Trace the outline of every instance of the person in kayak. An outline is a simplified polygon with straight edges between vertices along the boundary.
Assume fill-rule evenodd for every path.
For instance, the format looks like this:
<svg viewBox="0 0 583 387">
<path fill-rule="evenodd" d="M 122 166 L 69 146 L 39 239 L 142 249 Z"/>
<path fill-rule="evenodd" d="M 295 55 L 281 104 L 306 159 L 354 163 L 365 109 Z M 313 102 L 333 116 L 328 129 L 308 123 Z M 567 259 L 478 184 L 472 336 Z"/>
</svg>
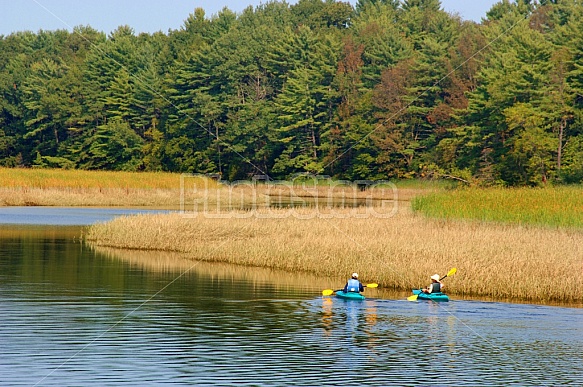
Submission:
<svg viewBox="0 0 583 387">
<path fill-rule="evenodd" d="M 358 279 L 358 273 L 353 273 L 351 279 L 349 279 L 343 290 L 345 292 L 343 293 L 355 292 L 359 293 L 364 291 L 364 287 L 360 281 Z"/>
<path fill-rule="evenodd" d="M 427 294 L 443 292 L 444 285 L 443 284 L 440 280 L 440 278 L 439 274 L 435 274 L 431 276 L 431 283 L 427 288 L 423 288 L 422 291 L 423 293 L 427 293 Z"/>
</svg>

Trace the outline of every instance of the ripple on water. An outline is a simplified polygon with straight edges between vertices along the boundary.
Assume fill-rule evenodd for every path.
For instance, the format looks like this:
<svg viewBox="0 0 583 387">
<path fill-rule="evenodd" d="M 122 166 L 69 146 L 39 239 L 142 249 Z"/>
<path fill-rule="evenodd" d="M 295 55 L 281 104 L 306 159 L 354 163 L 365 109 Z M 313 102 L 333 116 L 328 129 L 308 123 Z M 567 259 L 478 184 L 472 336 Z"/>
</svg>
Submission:
<svg viewBox="0 0 583 387">
<path fill-rule="evenodd" d="M 508 386 L 583 385 L 583 310 L 579 309 L 455 300 L 447 304 L 415 303 L 399 300 L 367 299 L 363 303 L 317 297 L 318 289 L 313 292 L 258 287 L 245 281 L 224 281 L 198 276 L 177 281 L 155 297 L 151 297 L 174 277 L 150 274 L 90 255 L 75 257 L 75 272 L 90 271 L 79 283 L 60 273 L 59 259 L 50 269 L 42 267 L 43 256 L 25 266 L 3 250 L 0 243 L 0 385 L 152 385 L 156 384 L 292 386 L 303 385 L 333 386 L 351 384 L 380 386 L 385 385 Z M 23 274 L 36 265 L 43 268 L 44 277 L 37 281 Z M 212 285 L 214 292 L 204 291 Z M 102 264 L 107 270 L 96 270 Z"/>
</svg>

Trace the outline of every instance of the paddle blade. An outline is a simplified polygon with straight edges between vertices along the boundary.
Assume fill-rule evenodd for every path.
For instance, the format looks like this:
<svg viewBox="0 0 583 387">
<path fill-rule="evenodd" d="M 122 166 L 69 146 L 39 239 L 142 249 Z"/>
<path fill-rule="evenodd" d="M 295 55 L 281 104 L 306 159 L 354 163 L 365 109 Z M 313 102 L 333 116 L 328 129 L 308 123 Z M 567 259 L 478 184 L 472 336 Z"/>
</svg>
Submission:
<svg viewBox="0 0 583 387">
<path fill-rule="evenodd" d="M 377 288 L 379 285 L 376 283 L 372 283 L 365 285 L 367 288 Z"/>
<path fill-rule="evenodd" d="M 328 296 L 333 294 L 335 292 L 331 289 L 325 289 L 327 290 L 323 290 L 322 293 L 323 296 Z"/>
<path fill-rule="evenodd" d="M 411 296 L 410 296 L 406 299 L 409 301 L 416 301 L 418 297 L 418 295 L 416 294 Z"/>
<path fill-rule="evenodd" d="M 457 269 L 456 268 L 452 268 L 446 275 L 440 278 L 440 280 L 442 280 L 447 277 L 453 276 L 457 271 Z"/>
</svg>

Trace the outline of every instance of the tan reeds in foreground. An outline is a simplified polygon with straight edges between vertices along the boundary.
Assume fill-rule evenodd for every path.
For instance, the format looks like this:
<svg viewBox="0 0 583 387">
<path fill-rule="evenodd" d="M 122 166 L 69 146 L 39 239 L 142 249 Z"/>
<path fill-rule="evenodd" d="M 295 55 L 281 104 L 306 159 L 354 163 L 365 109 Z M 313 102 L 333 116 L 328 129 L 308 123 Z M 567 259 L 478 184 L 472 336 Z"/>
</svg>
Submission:
<svg viewBox="0 0 583 387">
<path fill-rule="evenodd" d="M 301 271 L 337 278 L 358 270 L 364 282 L 379 282 L 381 286 L 406 290 L 426 284 L 430 275 L 437 273 L 444 274 L 454 266 L 459 270 L 455 276 L 445 280 L 449 294 L 528 300 L 539 302 L 582 302 L 583 294 L 578 288 L 583 281 L 583 234 L 579 231 L 482 224 L 471 222 L 429 220 L 412 214 L 409 209 L 402 206 L 394 216 L 386 218 L 360 215 L 356 218 L 352 209 L 336 209 L 333 217 L 323 218 L 313 209 L 275 210 L 224 213 L 223 218 L 199 216 L 195 218 L 186 218 L 179 214 L 142 215 L 118 218 L 108 223 L 91 226 L 84 238 L 98 245 L 130 249 L 145 249 L 183 252 L 192 259 L 281 269 L 294 272 Z"/>
</svg>

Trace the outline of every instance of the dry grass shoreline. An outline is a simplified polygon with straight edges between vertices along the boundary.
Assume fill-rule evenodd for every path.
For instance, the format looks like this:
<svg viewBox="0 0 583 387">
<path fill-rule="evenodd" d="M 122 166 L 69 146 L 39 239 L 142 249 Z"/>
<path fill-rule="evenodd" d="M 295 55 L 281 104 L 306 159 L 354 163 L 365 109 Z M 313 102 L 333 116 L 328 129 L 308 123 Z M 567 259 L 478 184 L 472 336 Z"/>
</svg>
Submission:
<svg viewBox="0 0 583 387">
<path fill-rule="evenodd" d="M 401 206 L 395 215 L 387 218 L 371 217 L 349 217 L 351 209 L 345 209 L 347 217 L 316 217 L 313 209 L 296 209 L 293 217 L 287 210 L 269 210 L 268 214 L 241 212 L 225 213 L 223 218 L 199 216 L 191 219 L 178 214 L 146 215 L 119 218 L 105 224 L 93 225 L 84 238 L 94 245 L 128 249 L 170 251 L 180 252 L 190 259 L 211 262 L 224 262 L 247 266 L 267 267 L 292 272 L 304 272 L 337 278 L 358 270 L 364 282 L 378 282 L 384 287 L 400 290 L 406 290 L 426 284 L 430 275 L 436 272 L 444 274 L 452 267 L 458 268 L 458 274 L 446 280 L 449 294 L 543 302 L 581 303 L 583 295 L 576 290 L 583 279 L 583 234 L 578 231 L 504 225 L 487 225 L 471 222 L 433 220 L 414 215 L 407 206 Z"/>
<path fill-rule="evenodd" d="M 579 228 L 568 228 L 463 221 L 469 211 L 457 213 L 448 220 L 431 219 L 411 212 L 410 200 L 422 193 L 438 191 L 431 199 L 440 199 L 426 208 L 444 210 L 453 209 L 452 202 L 471 210 L 482 208 L 484 203 L 507 203 L 507 191 L 463 192 L 453 195 L 437 186 L 406 183 L 397 187 L 389 183 L 361 191 L 357 186 L 333 182 L 302 182 L 267 184 L 244 182 L 232 185 L 221 185 L 209 179 L 179 174 L 44 170 L 19 170 L 0 168 L 0 206 L 62 206 L 137 207 L 181 209 L 184 215 L 146 215 L 120 219 L 91 227 L 85 237 L 91 244 L 125 249 L 181 252 L 189 259 L 277 269 L 293 272 L 315 273 L 322 277 L 341 278 L 356 270 L 365 282 L 378 282 L 384 287 L 406 291 L 427 283 L 429 275 L 436 272 L 444 274 L 452 267 L 458 267 L 458 274 L 446 280 L 448 292 L 453 295 L 547 303 L 582 303 L 583 294 L 577 290 L 583 279 L 583 231 Z M 549 190 L 547 200 L 523 201 L 531 208 L 576 208 L 575 215 L 580 212 L 580 193 L 574 189 Z M 517 190 L 510 195 L 528 197 L 531 192 Z M 547 218 L 565 217 L 565 212 L 557 211 Z M 467 193 L 474 202 L 455 199 Z M 290 203 L 300 204 L 295 208 L 276 208 Z M 508 210 L 503 207 L 492 211 L 494 215 Z M 534 219 L 547 219 L 534 212 Z M 491 193 L 496 195 L 495 201 L 486 196 Z M 448 217 L 442 213 L 434 216 Z"/>
<path fill-rule="evenodd" d="M 419 193 L 433 191 L 432 184 L 397 187 L 390 183 L 382 184 L 374 184 L 366 190 L 360 190 L 357 184 L 333 181 L 329 179 L 286 182 L 273 182 L 268 184 L 245 181 L 228 184 L 222 184 L 204 176 L 173 173 L 151 173 L 41 169 L 16 169 L 0 168 L 0 206 L 82 206 L 105 207 L 148 207 L 193 210 L 200 210 L 204 206 L 222 209 L 239 209 L 258 208 L 293 203 L 297 205 L 318 203 L 324 206 L 332 203 L 353 206 L 359 202 L 388 200 L 409 201 Z"/>
</svg>

